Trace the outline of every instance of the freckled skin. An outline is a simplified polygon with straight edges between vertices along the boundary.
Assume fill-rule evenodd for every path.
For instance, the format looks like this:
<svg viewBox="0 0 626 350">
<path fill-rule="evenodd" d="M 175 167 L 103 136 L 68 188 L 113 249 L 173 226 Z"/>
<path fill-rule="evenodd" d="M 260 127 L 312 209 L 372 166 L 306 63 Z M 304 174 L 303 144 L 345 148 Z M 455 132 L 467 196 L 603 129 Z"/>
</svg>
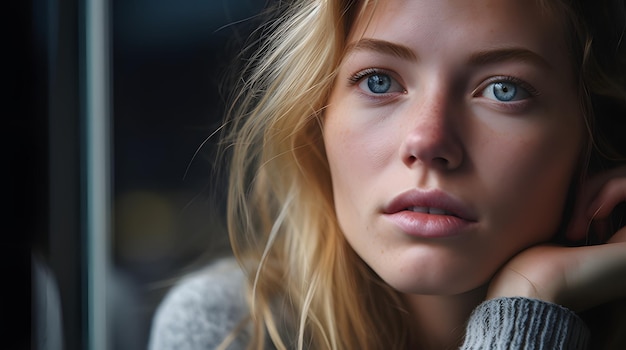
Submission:
<svg viewBox="0 0 626 350">
<path fill-rule="evenodd" d="M 390 285 L 402 292 L 420 294 L 455 295 L 480 287 L 510 258 L 525 248 L 552 238 L 559 224 L 570 182 L 577 166 L 584 138 L 576 91 L 564 48 L 564 37 L 558 22 L 526 1 L 517 0 L 445 1 L 391 1 L 380 2 L 368 26 L 358 21 L 349 42 L 367 38 L 387 41 L 410 48 L 419 59 L 410 61 L 367 50 L 351 52 L 344 59 L 324 117 L 324 140 L 331 171 L 337 215 L 346 239 L 364 261 Z M 438 189 L 459 199 L 476 214 L 476 223 L 462 235 L 443 239 L 422 239 L 407 235 L 383 217 L 382 208 L 396 196 L 410 189 Z M 540 94 L 507 105 L 476 93 L 496 76 L 514 76 L 532 85 Z M 347 84 L 350 75 L 368 68 L 385 69 L 406 91 L 375 99 L 359 85 Z M 469 65 L 468 60 L 476 52 L 511 46 L 523 48 L 539 55 L 550 65 L 550 69 L 522 60 L 498 62 L 483 66 Z"/>
</svg>

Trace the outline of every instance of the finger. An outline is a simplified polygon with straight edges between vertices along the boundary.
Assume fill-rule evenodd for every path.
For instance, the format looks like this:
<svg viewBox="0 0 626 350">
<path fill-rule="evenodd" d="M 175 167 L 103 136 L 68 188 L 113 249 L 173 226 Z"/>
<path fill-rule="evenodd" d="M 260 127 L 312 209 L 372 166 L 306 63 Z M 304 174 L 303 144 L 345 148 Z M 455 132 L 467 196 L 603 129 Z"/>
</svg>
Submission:
<svg viewBox="0 0 626 350">
<path fill-rule="evenodd" d="M 618 178 L 626 178 L 626 166 L 621 166 L 602 172 L 598 173 L 585 180 L 584 184 L 579 192 L 578 201 L 578 208 L 586 208 L 603 188 L 611 179 Z"/>
<path fill-rule="evenodd" d="M 616 228 L 610 224 L 610 216 L 618 204 L 626 200 L 626 178 L 614 178 L 609 180 L 594 199 L 590 205 L 586 216 L 590 218 L 592 231 L 591 232 L 592 239 L 594 240 L 593 244 L 605 243 L 615 232 Z"/>
<path fill-rule="evenodd" d="M 612 191 L 612 189 L 606 189 L 607 183 L 612 181 L 612 179 L 626 178 L 626 166 L 622 166 L 596 175 L 587 180 L 579 192 L 577 196 L 575 207 L 572 212 L 572 217 L 566 231 L 566 236 L 569 240 L 576 241 L 580 241 L 586 237 L 591 225 L 592 220 L 599 214 L 605 214 L 604 211 L 598 211 L 603 200 L 612 195 L 610 193 L 598 194 L 602 192 Z M 609 212 L 613 209 L 614 205 L 610 207 Z M 619 192 L 613 195 L 619 196 Z M 613 201 L 608 201 L 607 204 Z"/>
<path fill-rule="evenodd" d="M 615 207 L 615 206 L 621 202 L 626 201 L 626 177 L 619 178 L 613 178 L 608 181 L 595 198 L 594 198 L 587 211 L 587 216 L 593 219 L 598 218 L 602 219 L 608 217 Z"/>
<path fill-rule="evenodd" d="M 609 174 L 605 173 L 602 173 L 586 180 L 584 184 L 579 190 L 576 196 L 574 209 L 573 207 L 571 218 L 566 231 L 566 238 L 575 242 L 585 239 L 590 228 L 591 224 L 591 216 L 587 215 L 589 206 L 592 201 L 604 183 L 608 178 Z"/>
</svg>

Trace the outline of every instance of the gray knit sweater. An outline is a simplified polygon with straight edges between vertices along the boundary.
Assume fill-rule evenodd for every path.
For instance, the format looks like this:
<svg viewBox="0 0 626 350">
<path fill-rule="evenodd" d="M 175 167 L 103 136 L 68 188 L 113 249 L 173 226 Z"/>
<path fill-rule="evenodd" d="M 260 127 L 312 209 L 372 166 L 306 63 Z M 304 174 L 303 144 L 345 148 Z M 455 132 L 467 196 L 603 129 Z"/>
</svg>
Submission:
<svg viewBox="0 0 626 350">
<path fill-rule="evenodd" d="M 247 315 L 247 308 L 244 296 L 244 275 L 231 257 L 216 262 L 204 269 L 185 278 L 170 290 L 158 308 L 154 317 L 149 343 L 149 350 L 201 350 L 214 349 L 239 323 Z M 501 298 L 484 302 L 475 309 L 468 321 L 464 343 L 461 348 L 466 350 L 483 349 L 543 349 L 547 350 L 564 349 L 586 349 L 589 336 L 587 328 L 583 322 L 576 314 L 561 306 L 537 300 L 524 298 Z M 241 332 L 228 349 L 244 349 L 248 338 L 247 332 Z"/>
</svg>

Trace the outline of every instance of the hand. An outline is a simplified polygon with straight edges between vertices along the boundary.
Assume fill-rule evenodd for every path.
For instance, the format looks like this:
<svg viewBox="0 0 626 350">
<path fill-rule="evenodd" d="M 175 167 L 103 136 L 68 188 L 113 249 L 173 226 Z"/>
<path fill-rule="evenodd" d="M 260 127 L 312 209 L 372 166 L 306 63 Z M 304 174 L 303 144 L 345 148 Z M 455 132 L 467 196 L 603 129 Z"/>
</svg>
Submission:
<svg viewBox="0 0 626 350">
<path fill-rule="evenodd" d="M 607 219 L 615 206 L 621 202 L 626 200 L 626 166 L 622 166 L 600 174 L 591 179 L 580 192 L 576 206 L 573 211 L 572 219 L 569 225 L 565 236 L 572 241 L 578 241 L 585 240 L 589 235 L 593 235 L 605 240 L 612 232 L 607 232 Z M 626 241 L 626 237 L 624 237 L 624 230 L 620 230 L 615 234 L 619 235 L 608 241 Z"/>
<path fill-rule="evenodd" d="M 576 311 L 580 311 L 620 298 L 626 297 L 626 227 L 622 227 L 605 244 L 579 247 L 564 247 L 552 245 L 540 245 L 526 249 L 510 260 L 493 278 L 489 287 L 487 298 L 520 296 L 539 299 L 559 304 Z M 617 204 L 626 200 L 626 167 L 621 167 L 591 179 L 579 198 L 574 213 L 574 217 L 567 234 L 570 239 L 583 239 L 590 228 L 596 230 L 605 227 L 604 222 Z"/>
</svg>

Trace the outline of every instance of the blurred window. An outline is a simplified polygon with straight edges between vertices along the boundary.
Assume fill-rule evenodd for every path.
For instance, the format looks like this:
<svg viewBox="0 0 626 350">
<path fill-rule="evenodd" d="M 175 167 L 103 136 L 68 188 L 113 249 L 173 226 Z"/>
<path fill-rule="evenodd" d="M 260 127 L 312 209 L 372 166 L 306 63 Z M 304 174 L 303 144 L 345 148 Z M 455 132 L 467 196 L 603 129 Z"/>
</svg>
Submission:
<svg viewBox="0 0 626 350">
<path fill-rule="evenodd" d="M 29 96 L 33 103 L 34 127 L 40 137 L 34 146 L 33 167 L 45 181 L 36 187 L 38 206 L 33 208 L 40 224 L 32 225 L 33 291 L 33 326 L 31 343 L 35 349 L 54 349 L 58 343 L 63 349 L 140 349 L 146 347 L 153 311 L 176 278 L 215 257 L 230 253 L 223 220 L 223 196 L 218 190 L 223 180 L 214 176 L 215 139 L 207 139 L 220 123 L 228 93 L 228 76 L 246 37 L 255 24 L 264 1 L 242 0 L 179 1 L 151 0 L 83 0 L 51 1 L 35 0 L 30 4 L 32 89 Z M 48 320 L 57 320 L 58 327 L 50 327 Z"/>
</svg>

